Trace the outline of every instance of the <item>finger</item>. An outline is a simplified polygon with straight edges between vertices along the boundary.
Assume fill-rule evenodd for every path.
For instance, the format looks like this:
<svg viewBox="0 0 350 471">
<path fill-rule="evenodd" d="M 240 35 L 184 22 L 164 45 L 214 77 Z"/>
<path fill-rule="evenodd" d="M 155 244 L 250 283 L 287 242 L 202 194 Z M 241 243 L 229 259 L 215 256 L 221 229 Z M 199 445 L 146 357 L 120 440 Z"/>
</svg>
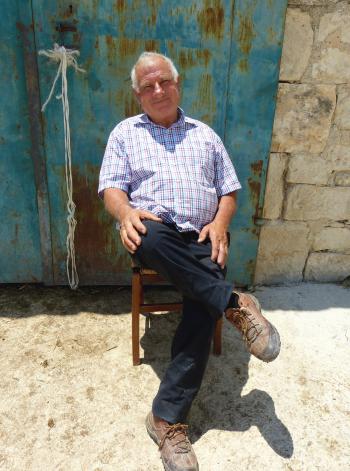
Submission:
<svg viewBox="0 0 350 471">
<path fill-rule="evenodd" d="M 208 228 L 204 227 L 201 231 L 198 238 L 198 242 L 200 243 L 204 241 L 207 237 L 209 230 Z"/>
<path fill-rule="evenodd" d="M 132 216 L 130 219 L 131 226 L 134 228 L 137 233 L 145 234 L 147 230 L 145 225 L 142 222 L 139 214 L 134 214 L 136 215 L 132 215 Z"/>
<path fill-rule="evenodd" d="M 126 221 L 122 227 L 123 231 L 124 238 L 125 237 L 132 242 L 137 246 L 141 245 L 141 240 L 140 236 L 138 232 L 135 228 L 133 222 L 129 221 L 127 223 Z"/>
<path fill-rule="evenodd" d="M 126 250 L 132 254 L 134 254 L 137 248 L 137 246 L 129 239 L 128 238 L 124 229 L 123 227 L 123 231 L 121 228 L 120 235 L 122 243 Z"/>
<path fill-rule="evenodd" d="M 219 252 L 219 244 L 217 240 L 218 239 L 213 239 L 211 240 L 212 244 L 211 260 L 215 262 L 217 260 Z"/>
<path fill-rule="evenodd" d="M 152 220 L 158 222 L 162 222 L 162 219 L 149 211 L 143 210 L 142 211 L 141 209 L 140 214 L 141 219 L 147 219 Z"/>
<path fill-rule="evenodd" d="M 228 252 L 227 244 L 223 243 L 225 242 L 220 242 L 219 254 L 218 255 L 217 262 L 221 268 L 224 268 L 226 263 Z"/>
</svg>

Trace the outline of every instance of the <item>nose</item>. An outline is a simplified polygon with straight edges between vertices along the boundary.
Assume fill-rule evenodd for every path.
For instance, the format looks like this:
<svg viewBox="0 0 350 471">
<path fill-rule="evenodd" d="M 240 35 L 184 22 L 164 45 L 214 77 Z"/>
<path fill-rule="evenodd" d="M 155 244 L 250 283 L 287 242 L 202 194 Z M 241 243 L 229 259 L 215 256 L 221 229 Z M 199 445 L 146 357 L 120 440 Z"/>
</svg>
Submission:
<svg viewBox="0 0 350 471">
<path fill-rule="evenodd" d="M 154 93 L 157 94 L 163 93 L 163 89 L 158 81 L 156 83 L 155 81 L 154 88 Z"/>
</svg>

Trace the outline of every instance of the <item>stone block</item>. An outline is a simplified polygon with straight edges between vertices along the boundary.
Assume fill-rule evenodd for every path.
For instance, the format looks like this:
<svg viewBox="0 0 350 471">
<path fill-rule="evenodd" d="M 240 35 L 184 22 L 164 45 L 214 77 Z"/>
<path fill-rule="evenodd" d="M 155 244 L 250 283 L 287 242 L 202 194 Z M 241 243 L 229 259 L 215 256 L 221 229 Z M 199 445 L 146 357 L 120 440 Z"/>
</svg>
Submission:
<svg viewBox="0 0 350 471">
<path fill-rule="evenodd" d="M 320 21 L 318 32 L 316 36 L 317 41 L 320 42 L 326 41 L 329 43 L 336 45 L 340 43 L 350 43 L 350 6 L 347 2 L 342 2 L 337 5 L 337 10 L 331 13 L 327 13 L 323 15 Z"/>
<path fill-rule="evenodd" d="M 338 128 L 346 130 L 350 130 L 350 88 L 348 87 L 344 88 L 340 87 L 338 94 L 337 104 L 335 114 L 335 123 L 338 127 Z M 349 30 L 350 28 L 350 22 L 349 24 Z"/>
<path fill-rule="evenodd" d="M 313 39 L 313 31 L 309 14 L 298 9 L 288 9 L 287 11 L 283 46 L 280 73 L 280 80 L 291 81 L 299 81 L 306 69 L 308 64 L 312 49 Z"/>
<path fill-rule="evenodd" d="M 308 238 L 309 229 L 305 223 L 278 222 L 264 225 L 261 230 L 259 241 L 259 249 L 258 253 L 255 277 L 255 283 L 260 284 L 277 284 L 285 282 L 294 282 L 301 281 L 303 277 L 303 271 L 308 253 L 309 245 Z"/>
<path fill-rule="evenodd" d="M 333 252 L 337 252 L 350 253 L 350 228 L 344 227 L 325 227 L 317 234 L 315 236 L 313 247 L 313 251 L 321 251 L 325 250 Z"/>
<path fill-rule="evenodd" d="M 331 282 L 338 282 L 342 281 L 350 275 L 350 254 L 326 253 L 319 253 L 315 252 L 311 253 L 307 261 L 305 272 L 305 281 Z"/>
<path fill-rule="evenodd" d="M 265 195 L 264 203 L 263 218 L 268 219 L 277 219 L 281 216 L 284 197 L 284 174 L 286 169 L 288 158 L 285 154 L 271 154 L 270 156 L 267 177 Z"/>
<path fill-rule="evenodd" d="M 331 170 L 338 171 L 345 171 L 350 169 L 350 146 L 344 145 L 336 145 L 332 147 L 327 151 L 326 159 L 329 163 Z"/>
<path fill-rule="evenodd" d="M 330 170 L 330 163 L 320 156 L 305 154 L 297 154 L 290 157 L 286 180 L 289 183 L 301 183 L 321 185 L 327 184 L 331 173 Z"/>
<path fill-rule="evenodd" d="M 314 154 L 320 153 L 325 147 L 328 137 L 336 101 L 336 86 L 328 85 L 292 84 L 281 83 L 279 87 L 271 148 L 272 152 L 306 152 Z"/>
<path fill-rule="evenodd" d="M 288 0 L 288 5 L 293 6 L 326 6 L 334 4 L 335 4 L 340 0 Z"/>
<path fill-rule="evenodd" d="M 284 218 L 288 220 L 304 221 L 322 219 L 338 221 L 350 219 L 350 189 L 341 187 L 323 187 L 312 185 L 293 185 L 287 193 L 287 200 Z"/>
<path fill-rule="evenodd" d="M 339 84 L 349 82 L 350 59 L 350 55 L 348 51 L 343 51 L 337 48 L 330 47 L 321 51 L 320 58 L 316 60 L 312 67 L 312 78 L 317 81 Z"/>
<path fill-rule="evenodd" d="M 334 184 L 337 186 L 346 186 L 350 187 L 350 171 L 346 171 L 342 172 L 337 172 L 334 176 Z"/>
</svg>

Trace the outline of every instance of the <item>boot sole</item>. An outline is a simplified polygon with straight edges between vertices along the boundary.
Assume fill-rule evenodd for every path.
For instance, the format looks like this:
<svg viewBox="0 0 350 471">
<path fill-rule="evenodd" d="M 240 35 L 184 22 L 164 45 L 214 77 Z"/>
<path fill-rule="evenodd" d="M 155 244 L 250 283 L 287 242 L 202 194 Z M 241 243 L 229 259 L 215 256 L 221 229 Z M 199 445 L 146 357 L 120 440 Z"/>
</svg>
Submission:
<svg viewBox="0 0 350 471">
<path fill-rule="evenodd" d="M 271 362 L 276 359 L 280 352 L 281 344 L 279 333 L 275 327 L 272 323 L 268 321 L 271 327 L 271 336 L 273 339 L 272 343 L 278 343 L 278 347 L 277 352 L 274 353 L 270 356 L 264 356 L 264 353 L 262 356 L 256 357 L 263 361 L 267 363 Z M 258 309 L 262 312 L 261 306 L 260 303 L 256 297 L 250 294 L 249 295 Z"/>
<path fill-rule="evenodd" d="M 145 421 L 146 429 L 150 437 L 159 447 L 159 441 L 157 436 L 153 429 L 152 425 L 150 421 L 150 414 L 148 414 Z"/>
<path fill-rule="evenodd" d="M 276 344 L 279 346 L 278 347 L 273 354 L 273 352 L 269 353 L 268 350 L 261 355 L 260 356 L 256 355 L 253 356 L 255 356 L 262 361 L 266 362 L 267 363 L 271 362 L 276 359 L 280 352 L 281 344 L 280 337 L 278 332 L 274 325 L 270 322 L 268 321 L 271 327 L 271 330 L 272 344 Z M 258 310 L 262 313 L 262 309 L 260 303 L 257 298 L 253 295 L 249 293 L 247 293 L 248 295 L 254 303 Z"/>
</svg>

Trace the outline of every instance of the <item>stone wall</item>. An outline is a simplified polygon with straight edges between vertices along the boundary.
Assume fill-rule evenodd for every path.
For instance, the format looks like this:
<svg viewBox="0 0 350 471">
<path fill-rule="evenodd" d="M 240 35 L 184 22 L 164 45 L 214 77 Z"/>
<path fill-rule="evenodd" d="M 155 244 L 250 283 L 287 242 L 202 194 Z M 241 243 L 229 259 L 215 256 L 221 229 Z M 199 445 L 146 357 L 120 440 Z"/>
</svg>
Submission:
<svg viewBox="0 0 350 471">
<path fill-rule="evenodd" d="M 320 0 L 290 0 L 287 12 L 276 112 L 266 186 L 263 216 L 255 278 L 256 284 L 270 284 L 303 281 L 342 281 L 350 275 L 350 1 Z"/>
</svg>

